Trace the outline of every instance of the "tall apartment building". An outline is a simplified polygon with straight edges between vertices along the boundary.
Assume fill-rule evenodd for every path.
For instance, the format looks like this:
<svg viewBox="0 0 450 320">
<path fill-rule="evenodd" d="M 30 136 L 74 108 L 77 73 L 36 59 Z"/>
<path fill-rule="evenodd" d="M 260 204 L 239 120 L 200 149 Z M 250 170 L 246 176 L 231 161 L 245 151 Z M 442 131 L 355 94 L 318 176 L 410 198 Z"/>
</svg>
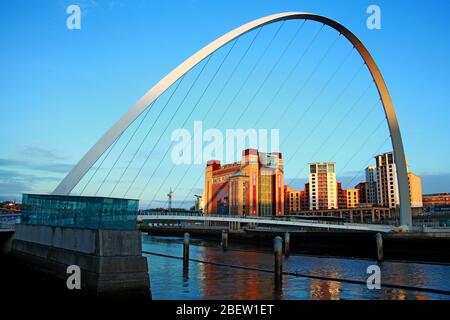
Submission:
<svg viewBox="0 0 450 320">
<path fill-rule="evenodd" d="M 309 206 L 310 210 L 318 210 L 338 208 L 338 200 L 336 176 L 335 167 L 335 163 L 331 162 L 320 162 L 316 163 L 310 163 L 309 184 Z"/>
<path fill-rule="evenodd" d="M 376 171 L 376 175 L 377 205 L 384 207 L 394 208 L 398 206 L 400 202 L 397 176 L 395 160 L 392 152 L 387 152 L 375 157 L 376 163 L 375 169 Z M 422 195 L 421 178 L 417 175 L 409 171 L 408 167 L 408 179 L 410 198 L 411 207 L 423 207 Z M 370 167 L 366 168 L 366 183 L 368 183 L 371 178 L 370 173 L 368 178 L 367 172 Z"/>
<path fill-rule="evenodd" d="M 281 153 L 261 153 L 254 149 L 247 149 L 242 152 L 242 161 L 230 164 L 221 165 L 220 161 L 214 160 L 208 161 L 205 173 L 204 206 L 204 212 L 210 214 L 252 215 L 257 216 L 284 215 L 284 185 L 283 162 Z"/>
<path fill-rule="evenodd" d="M 391 152 L 390 152 L 375 156 L 376 168 L 377 202 L 379 206 L 385 207 L 394 208 L 399 205 L 399 196 L 397 176 L 393 153 Z"/>
<path fill-rule="evenodd" d="M 365 170 L 366 183 L 367 197 L 367 203 L 374 204 L 378 204 L 378 200 L 377 181 L 377 167 L 375 166 L 368 166 Z"/>
</svg>

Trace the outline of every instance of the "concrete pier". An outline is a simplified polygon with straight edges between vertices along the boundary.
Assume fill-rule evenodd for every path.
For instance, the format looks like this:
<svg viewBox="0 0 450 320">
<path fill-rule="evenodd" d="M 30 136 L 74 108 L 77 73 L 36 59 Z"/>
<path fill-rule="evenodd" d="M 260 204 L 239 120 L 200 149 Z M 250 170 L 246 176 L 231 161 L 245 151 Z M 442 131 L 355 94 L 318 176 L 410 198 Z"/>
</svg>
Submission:
<svg viewBox="0 0 450 320">
<path fill-rule="evenodd" d="M 0 229 L 0 255 L 4 255 L 10 252 L 11 251 L 13 235 L 14 235 L 14 230 L 10 229 Z"/>
<path fill-rule="evenodd" d="M 289 256 L 290 252 L 290 233 L 288 232 L 286 232 L 284 236 L 284 247 L 285 255 L 288 256 Z"/>
<path fill-rule="evenodd" d="M 377 233 L 375 236 L 376 240 L 377 252 L 377 260 L 381 262 L 382 260 L 383 262 L 383 237 L 381 233 Z"/>
<path fill-rule="evenodd" d="M 183 246 L 183 260 L 185 264 L 188 263 L 189 259 L 189 253 L 190 237 L 189 233 L 184 233 Z"/>
<path fill-rule="evenodd" d="M 283 241 L 281 237 L 277 236 L 274 240 L 274 263 L 275 283 L 276 285 L 280 285 L 282 280 L 282 255 Z"/>
<path fill-rule="evenodd" d="M 105 230 L 72 228 L 37 225 L 17 225 L 10 255 L 22 263 L 32 266 L 36 270 L 53 276 L 65 282 L 68 276 L 67 267 L 71 265 L 79 266 L 81 273 L 81 287 L 80 291 L 84 291 L 87 295 L 104 296 L 128 296 L 151 297 L 147 261 L 142 255 L 142 247 L 140 231 L 134 230 Z"/>
<path fill-rule="evenodd" d="M 222 248 L 223 250 L 227 250 L 228 246 L 228 231 L 226 230 L 222 230 Z"/>
</svg>

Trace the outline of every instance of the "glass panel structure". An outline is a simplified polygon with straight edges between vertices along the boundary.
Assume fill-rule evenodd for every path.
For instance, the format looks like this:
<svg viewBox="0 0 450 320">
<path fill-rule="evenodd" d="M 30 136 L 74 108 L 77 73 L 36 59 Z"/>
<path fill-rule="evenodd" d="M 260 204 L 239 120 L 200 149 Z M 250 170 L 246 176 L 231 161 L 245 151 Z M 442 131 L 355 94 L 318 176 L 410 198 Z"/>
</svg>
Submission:
<svg viewBox="0 0 450 320">
<path fill-rule="evenodd" d="M 105 229 L 128 230 L 136 229 L 136 223 L 138 212 L 139 200 L 133 199 L 125 199 L 105 197 L 75 196 L 50 195 L 32 194 L 23 194 L 22 203 L 22 223 L 27 224 L 34 224 L 65 227 L 85 228 L 92 229 Z"/>
</svg>

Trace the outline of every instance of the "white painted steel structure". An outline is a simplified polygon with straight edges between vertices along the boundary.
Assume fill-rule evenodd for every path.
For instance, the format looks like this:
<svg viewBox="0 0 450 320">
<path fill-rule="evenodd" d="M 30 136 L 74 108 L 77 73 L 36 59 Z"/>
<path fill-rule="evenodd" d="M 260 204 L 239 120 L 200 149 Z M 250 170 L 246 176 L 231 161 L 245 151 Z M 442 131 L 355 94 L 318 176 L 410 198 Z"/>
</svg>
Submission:
<svg viewBox="0 0 450 320">
<path fill-rule="evenodd" d="M 286 20 L 312 20 L 325 24 L 341 33 L 347 40 L 351 42 L 364 60 L 373 78 L 379 93 L 386 116 L 390 132 L 396 165 L 399 185 L 400 205 L 400 224 L 411 227 L 412 222 L 406 162 L 399 128 L 393 104 L 388 90 L 380 71 L 371 55 L 359 39 L 347 28 L 335 21 L 326 17 L 310 13 L 296 12 L 287 12 L 271 15 L 252 21 L 229 32 L 207 45 L 182 63 L 161 80 L 143 96 L 105 133 L 74 167 L 55 189 L 53 194 L 68 195 L 83 177 L 101 156 L 141 113 L 147 109 L 151 104 L 173 84 L 185 74 L 210 55 L 231 41 L 246 33 L 264 25 Z"/>
<path fill-rule="evenodd" d="M 386 232 L 392 231 L 395 227 L 387 225 L 367 224 L 345 223 L 341 224 L 307 220 L 296 219 L 294 220 L 286 218 L 254 217 L 233 216 L 219 215 L 188 215 L 164 213 L 162 214 L 157 214 L 139 215 L 137 219 L 148 221 L 187 221 L 210 222 L 232 222 L 247 223 L 278 226 L 301 227 L 311 227 L 315 228 L 340 230 L 363 231 Z"/>
</svg>

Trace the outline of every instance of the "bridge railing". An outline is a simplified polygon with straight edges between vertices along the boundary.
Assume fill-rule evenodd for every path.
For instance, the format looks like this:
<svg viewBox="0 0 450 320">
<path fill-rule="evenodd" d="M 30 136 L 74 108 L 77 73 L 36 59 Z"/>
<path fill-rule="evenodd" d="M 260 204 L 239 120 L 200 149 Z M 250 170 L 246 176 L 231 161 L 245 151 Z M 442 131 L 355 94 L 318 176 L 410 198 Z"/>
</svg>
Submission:
<svg viewBox="0 0 450 320">
<path fill-rule="evenodd" d="M 345 222 L 341 220 L 336 221 L 320 220 L 313 220 L 303 219 L 287 216 L 280 216 L 276 217 L 270 216 L 246 216 L 209 214 L 205 214 L 197 212 L 157 211 L 153 211 L 151 212 L 141 213 L 141 218 L 145 220 L 145 216 L 156 216 L 160 217 L 169 216 L 179 216 L 181 221 L 183 217 L 199 217 L 207 219 L 208 217 L 220 219 L 228 219 L 232 218 L 241 219 L 246 219 L 247 221 L 240 221 L 243 222 L 247 222 L 250 220 L 256 224 L 266 221 L 283 221 L 295 223 L 296 222 L 306 224 L 311 227 L 318 226 L 322 228 L 332 228 L 338 226 L 344 226 L 352 228 L 365 227 L 369 226 L 373 230 L 384 231 L 394 227 L 390 225 L 371 223 L 367 223 Z"/>
<path fill-rule="evenodd" d="M 169 216 L 192 217 L 202 217 L 226 218 L 247 219 L 254 220 L 257 222 L 263 220 L 281 221 L 294 222 L 300 222 L 316 224 L 327 224 L 334 225 L 338 224 L 343 225 L 347 223 L 341 221 L 334 221 L 332 222 L 324 220 L 317 220 L 301 219 L 293 217 L 287 216 L 279 216 L 275 217 L 271 216 L 258 216 L 236 215 L 228 215 L 210 214 L 206 214 L 198 212 L 191 212 L 169 211 L 152 211 L 150 212 L 141 212 L 140 215 L 141 217 L 150 216 Z"/>
<path fill-rule="evenodd" d="M 0 229 L 14 229 L 15 225 L 20 223 L 21 218 L 21 214 L 0 214 Z"/>
</svg>

